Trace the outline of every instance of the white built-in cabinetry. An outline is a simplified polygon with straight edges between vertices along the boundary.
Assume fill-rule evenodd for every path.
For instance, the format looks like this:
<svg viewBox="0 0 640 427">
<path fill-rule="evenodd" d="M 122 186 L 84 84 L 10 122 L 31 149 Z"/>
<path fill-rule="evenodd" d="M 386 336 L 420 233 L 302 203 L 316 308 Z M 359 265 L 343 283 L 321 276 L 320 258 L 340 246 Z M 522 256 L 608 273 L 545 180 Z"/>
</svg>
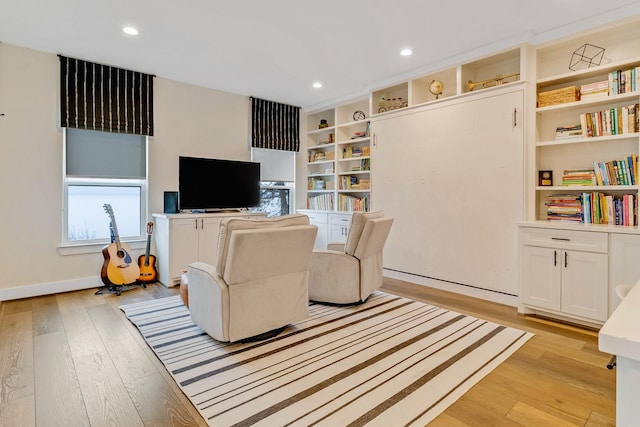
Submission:
<svg viewBox="0 0 640 427">
<path fill-rule="evenodd" d="M 530 130 L 526 160 L 526 221 L 521 225 L 520 240 L 520 308 L 521 312 L 533 312 L 597 326 L 603 323 L 619 303 L 615 288 L 620 283 L 634 284 L 640 277 L 640 239 L 636 217 L 632 226 L 605 224 L 588 224 L 565 221 L 549 221 L 547 211 L 547 197 L 552 194 L 565 194 L 579 197 L 584 193 L 596 193 L 617 198 L 630 194 L 636 197 L 633 209 L 637 210 L 638 185 L 593 185 L 579 186 L 563 185 L 562 177 L 566 169 L 594 169 L 594 163 L 621 160 L 640 153 L 640 134 L 625 129 L 614 135 L 567 138 L 556 138 L 556 127 L 580 124 L 581 114 L 597 112 L 606 113 L 640 102 L 640 90 L 630 93 L 585 97 L 579 100 L 532 108 L 530 117 L 534 125 Z M 640 45 L 636 42 L 640 34 L 640 25 L 635 21 L 593 32 L 537 48 L 533 67 L 536 71 L 535 89 L 537 93 L 608 80 L 610 72 L 628 70 L 640 66 Z M 586 43 L 605 48 L 604 58 L 599 66 L 580 66 L 574 71 L 567 69 L 574 51 Z M 538 171 L 552 171 L 553 181 L 551 186 L 542 186 L 538 181 Z"/>
<path fill-rule="evenodd" d="M 224 218 L 233 217 L 239 217 L 248 218 L 252 216 L 264 216 L 264 213 L 234 212 L 227 212 L 223 213 L 195 214 L 153 214 L 155 225 L 155 236 L 159 281 L 166 286 L 173 286 L 179 283 L 181 275 L 190 263 L 200 261 L 215 265 L 217 254 L 217 246 L 220 223 Z"/>
<path fill-rule="evenodd" d="M 532 307 L 536 307 L 561 316 L 574 316 L 584 321 L 595 321 L 604 323 L 608 315 L 608 234 L 604 233 L 530 227 L 521 227 L 520 232 L 520 275 L 521 279 L 520 298 L 522 303 Z"/>
<path fill-rule="evenodd" d="M 342 243 L 346 242 L 347 237 L 352 214 L 350 213 L 341 213 L 330 211 L 319 211 L 302 209 L 297 212 L 309 216 L 310 223 L 318 227 L 318 231 L 314 248 L 320 250 L 326 250 L 329 243 Z"/>
<path fill-rule="evenodd" d="M 353 102 L 307 115 L 307 207 L 312 209 L 348 212 L 357 211 L 368 211 L 370 207 L 370 193 L 371 183 L 370 128 L 368 99 L 361 99 Z"/>
</svg>

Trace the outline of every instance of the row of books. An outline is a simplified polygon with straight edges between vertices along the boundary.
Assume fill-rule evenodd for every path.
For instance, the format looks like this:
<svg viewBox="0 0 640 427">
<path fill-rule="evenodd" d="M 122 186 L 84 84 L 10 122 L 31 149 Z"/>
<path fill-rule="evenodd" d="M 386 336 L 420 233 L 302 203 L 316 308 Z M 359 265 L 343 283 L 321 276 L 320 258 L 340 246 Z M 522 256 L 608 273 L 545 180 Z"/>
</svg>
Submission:
<svg viewBox="0 0 640 427">
<path fill-rule="evenodd" d="M 365 212 L 370 210 L 370 197 L 368 196 L 358 197 L 350 195 L 342 194 L 338 194 L 338 210 L 341 211 L 351 212 L 356 211 L 361 211 Z"/>
<path fill-rule="evenodd" d="M 638 185 L 638 155 L 629 155 L 626 159 L 618 160 L 614 160 L 607 162 L 594 162 L 594 169 L 597 181 L 597 185 Z"/>
<path fill-rule="evenodd" d="M 605 224 L 614 225 L 633 226 L 637 224 L 636 218 L 637 216 L 635 196 L 631 194 L 626 194 L 619 197 L 596 192 L 594 193 L 583 193 L 581 197 L 583 209 L 583 222 L 586 224 Z"/>
<path fill-rule="evenodd" d="M 609 73 L 608 78 L 610 96 L 613 95 L 633 92 L 640 89 L 640 67 L 636 67 L 628 70 L 619 70 Z"/>
<path fill-rule="evenodd" d="M 312 196 L 307 198 L 307 208 L 317 210 L 334 210 L 334 199 L 332 193 L 322 194 L 323 195 Z"/>
<path fill-rule="evenodd" d="M 593 112 L 580 114 L 580 129 L 582 132 L 582 137 L 591 137 L 617 135 L 632 133 L 640 131 L 640 123 L 639 104 L 632 105 L 614 108 Z"/>
<path fill-rule="evenodd" d="M 552 194 L 547 196 L 545 204 L 547 208 L 547 220 L 552 221 L 560 221 L 590 224 L 602 224 L 632 226 L 637 225 L 637 207 L 635 194 L 627 194 L 620 196 L 607 195 L 599 192 L 571 194 Z"/>
<path fill-rule="evenodd" d="M 638 185 L 638 169 L 639 167 L 637 155 L 630 155 L 624 159 L 605 162 L 600 162 L 594 161 L 594 169 L 567 169 L 563 171 L 562 180 L 562 185 L 569 186 L 599 186 Z"/>
<path fill-rule="evenodd" d="M 600 96 L 615 95 L 633 92 L 640 89 L 640 67 L 635 67 L 627 70 L 616 70 L 609 73 L 606 80 L 599 81 L 581 85 L 580 90 L 580 99 L 584 100 L 591 97 Z"/>
</svg>

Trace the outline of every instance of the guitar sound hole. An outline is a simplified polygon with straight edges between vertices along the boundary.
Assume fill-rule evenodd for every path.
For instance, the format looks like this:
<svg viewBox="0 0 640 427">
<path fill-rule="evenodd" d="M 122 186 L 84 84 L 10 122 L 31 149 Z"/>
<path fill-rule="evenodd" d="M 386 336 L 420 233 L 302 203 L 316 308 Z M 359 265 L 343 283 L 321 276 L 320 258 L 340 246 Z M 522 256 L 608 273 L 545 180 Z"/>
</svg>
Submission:
<svg viewBox="0 0 640 427">
<path fill-rule="evenodd" d="M 117 251 L 116 253 L 119 258 L 124 258 L 125 256 L 125 255 L 124 251 L 120 250 L 121 251 Z"/>
</svg>

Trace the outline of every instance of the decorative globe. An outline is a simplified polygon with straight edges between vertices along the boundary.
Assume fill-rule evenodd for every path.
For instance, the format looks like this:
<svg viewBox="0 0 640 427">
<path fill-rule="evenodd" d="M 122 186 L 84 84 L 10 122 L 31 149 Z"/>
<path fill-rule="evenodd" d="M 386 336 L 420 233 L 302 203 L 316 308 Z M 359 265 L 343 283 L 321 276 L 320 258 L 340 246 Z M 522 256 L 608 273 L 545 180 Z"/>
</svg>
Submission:
<svg viewBox="0 0 640 427">
<path fill-rule="evenodd" d="M 429 85 L 429 92 L 435 96 L 437 100 L 439 97 L 443 92 L 444 87 L 444 83 L 442 81 L 436 80 L 432 80 L 432 81 Z"/>
</svg>

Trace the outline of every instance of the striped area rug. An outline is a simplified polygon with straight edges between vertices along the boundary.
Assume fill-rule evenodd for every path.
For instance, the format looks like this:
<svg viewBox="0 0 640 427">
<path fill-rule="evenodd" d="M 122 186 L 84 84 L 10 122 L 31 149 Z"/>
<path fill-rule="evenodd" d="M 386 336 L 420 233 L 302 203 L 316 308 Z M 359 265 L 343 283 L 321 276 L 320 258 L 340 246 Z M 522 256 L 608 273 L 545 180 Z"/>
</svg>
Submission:
<svg viewBox="0 0 640 427">
<path fill-rule="evenodd" d="M 276 426 L 358 426 L 365 425 L 394 426 L 409 425 L 424 426 L 526 342 L 533 334 L 382 292 L 376 292 L 362 306 L 342 307 L 310 304 L 310 318 L 289 327 L 277 337 L 259 343 L 233 344 L 216 342 L 191 322 L 190 314 L 177 296 L 120 306 L 126 315 L 137 327 L 184 392 L 211 426 L 244 426 L 253 425 Z"/>
</svg>

